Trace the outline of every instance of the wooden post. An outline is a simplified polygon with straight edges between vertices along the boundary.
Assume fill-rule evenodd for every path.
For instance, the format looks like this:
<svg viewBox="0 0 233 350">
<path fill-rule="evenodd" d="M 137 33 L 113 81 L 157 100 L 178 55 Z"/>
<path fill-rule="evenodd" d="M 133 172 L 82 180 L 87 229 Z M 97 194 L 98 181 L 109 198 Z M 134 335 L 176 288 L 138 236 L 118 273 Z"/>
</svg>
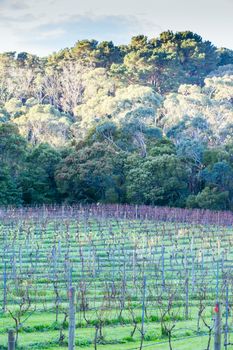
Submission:
<svg viewBox="0 0 233 350">
<path fill-rule="evenodd" d="M 164 260 L 165 252 L 165 248 L 163 244 L 162 249 L 162 290 L 165 291 L 165 260 L 164 262 L 165 258 Z"/>
<path fill-rule="evenodd" d="M 215 313 L 214 333 L 214 350 L 221 350 L 221 313 L 220 306 L 219 302 L 217 302 L 214 309 Z"/>
<path fill-rule="evenodd" d="M 190 278 L 186 277 L 185 282 L 185 319 L 188 320 L 189 318 L 189 279 Z"/>
<path fill-rule="evenodd" d="M 69 330 L 68 349 L 70 350 L 74 350 L 75 348 L 75 309 L 75 287 L 70 287 L 69 292 Z"/>
<path fill-rule="evenodd" d="M 7 296 L 7 276 L 6 261 L 4 264 L 3 282 L 3 302 L 2 309 L 4 313 L 6 312 Z"/>
<path fill-rule="evenodd" d="M 228 325 L 229 309 L 229 294 L 228 281 L 226 281 L 226 294 L 225 311 L 225 321 L 224 338 L 224 344 L 225 350 L 229 349 L 228 348 L 228 335 L 229 329 Z"/>
<path fill-rule="evenodd" d="M 143 279 L 143 290 L 142 294 L 143 292 L 142 299 L 142 313 L 141 330 L 141 339 L 140 346 L 139 350 L 142 350 L 143 346 L 143 344 L 145 336 L 144 321 L 145 323 L 145 309 L 146 293 L 146 276 L 144 276 Z"/>
<path fill-rule="evenodd" d="M 187 251 L 185 251 L 185 319 L 188 320 L 189 316 L 189 277 L 188 264 L 187 255 Z"/>
<path fill-rule="evenodd" d="M 9 330 L 8 333 L 8 350 L 15 350 L 15 337 L 14 330 Z"/>
</svg>

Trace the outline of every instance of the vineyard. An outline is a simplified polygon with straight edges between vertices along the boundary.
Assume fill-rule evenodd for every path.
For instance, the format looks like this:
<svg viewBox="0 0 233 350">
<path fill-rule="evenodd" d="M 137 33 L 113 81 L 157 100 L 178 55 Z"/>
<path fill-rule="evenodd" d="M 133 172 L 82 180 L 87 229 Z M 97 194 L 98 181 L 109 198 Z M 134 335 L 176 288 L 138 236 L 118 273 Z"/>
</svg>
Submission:
<svg viewBox="0 0 233 350">
<path fill-rule="evenodd" d="M 16 209 L 8 208 L 0 210 L 0 274 L 1 278 L 0 299 L 0 349 L 7 349 L 9 329 L 14 329 L 17 349 L 67 349 L 69 342 L 75 341 L 75 348 L 89 350 L 128 350 L 145 349 L 208 350 L 213 349 L 216 342 L 222 343 L 218 349 L 233 349 L 233 225 L 233 215 L 229 212 L 214 212 L 193 210 L 111 205 L 91 205 Z"/>
</svg>

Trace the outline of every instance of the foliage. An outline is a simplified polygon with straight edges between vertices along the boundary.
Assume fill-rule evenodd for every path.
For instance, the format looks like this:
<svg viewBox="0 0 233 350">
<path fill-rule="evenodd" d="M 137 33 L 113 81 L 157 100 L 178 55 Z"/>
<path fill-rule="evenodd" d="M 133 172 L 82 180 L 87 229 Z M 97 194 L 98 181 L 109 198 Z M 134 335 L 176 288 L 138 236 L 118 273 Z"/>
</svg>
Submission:
<svg viewBox="0 0 233 350">
<path fill-rule="evenodd" d="M 107 202 L 115 202 L 120 201 L 120 196 L 122 196 L 122 181 L 123 183 L 122 166 L 123 160 L 119 154 L 116 155 L 114 151 L 110 147 L 98 142 L 94 142 L 91 147 L 87 146 L 77 150 L 74 149 L 60 164 L 56 173 L 56 177 L 58 188 L 66 197 L 69 201 L 74 202 L 78 201 L 87 202 L 94 202 L 98 201 Z"/>
<path fill-rule="evenodd" d="M 158 205 L 183 205 L 183 200 L 187 187 L 187 169 L 175 155 L 167 155 L 166 154 L 155 157 L 150 156 L 145 159 L 138 160 L 134 158 L 129 158 L 129 169 L 126 181 L 128 199 L 134 203 L 142 203 Z"/>
<path fill-rule="evenodd" d="M 232 160 L 233 126 L 233 55 L 231 49 L 217 48 L 191 31 L 177 32 L 168 31 L 162 33 L 156 38 L 149 39 L 143 35 L 134 36 L 128 45 L 116 46 L 112 41 L 80 40 L 73 47 L 64 49 L 45 58 L 40 58 L 25 52 L 8 52 L 0 54 L 0 182 L 1 186 L 0 204 L 13 204 L 17 205 L 59 202 L 129 202 L 161 205 L 229 209 L 233 208 Z"/>
</svg>

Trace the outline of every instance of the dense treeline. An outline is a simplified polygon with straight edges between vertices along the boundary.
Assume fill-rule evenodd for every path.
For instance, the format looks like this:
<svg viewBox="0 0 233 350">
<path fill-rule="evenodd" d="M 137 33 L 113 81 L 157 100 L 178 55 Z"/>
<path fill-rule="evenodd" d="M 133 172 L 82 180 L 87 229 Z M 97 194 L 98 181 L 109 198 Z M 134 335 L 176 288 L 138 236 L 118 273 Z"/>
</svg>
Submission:
<svg viewBox="0 0 233 350">
<path fill-rule="evenodd" d="M 133 37 L 129 45 L 115 46 L 112 42 L 80 41 L 71 49 L 66 49 L 43 58 L 24 53 L 7 52 L 0 55 L 0 205 L 12 204 L 16 205 L 59 202 L 102 202 L 137 203 L 218 209 L 233 209 L 233 50 L 219 49 L 192 32 L 181 32 L 175 33 L 168 31 L 151 40 L 144 36 Z"/>
</svg>

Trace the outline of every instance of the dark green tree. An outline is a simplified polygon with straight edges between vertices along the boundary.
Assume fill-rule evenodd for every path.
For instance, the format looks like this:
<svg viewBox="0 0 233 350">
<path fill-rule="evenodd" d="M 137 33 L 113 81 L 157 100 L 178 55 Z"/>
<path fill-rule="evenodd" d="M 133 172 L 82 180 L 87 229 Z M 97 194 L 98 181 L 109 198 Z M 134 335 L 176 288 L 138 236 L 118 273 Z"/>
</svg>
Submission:
<svg viewBox="0 0 233 350">
<path fill-rule="evenodd" d="M 59 190 L 69 202 L 76 202 L 80 201 L 85 202 L 117 202 L 121 201 L 124 195 L 124 184 L 123 161 L 122 153 L 116 153 L 115 149 L 106 143 L 95 142 L 90 146 L 86 146 L 80 149 L 75 149 L 60 163 L 56 172 L 56 179 Z"/>
<path fill-rule="evenodd" d="M 159 205 L 178 206 L 183 205 L 188 192 L 188 169 L 184 164 L 177 156 L 164 154 L 160 156 L 154 157 L 149 156 L 144 159 L 139 159 L 138 157 L 132 156 L 128 159 L 128 165 L 127 163 L 128 170 L 126 178 L 127 198 L 129 202 Z"/>
</svg>

